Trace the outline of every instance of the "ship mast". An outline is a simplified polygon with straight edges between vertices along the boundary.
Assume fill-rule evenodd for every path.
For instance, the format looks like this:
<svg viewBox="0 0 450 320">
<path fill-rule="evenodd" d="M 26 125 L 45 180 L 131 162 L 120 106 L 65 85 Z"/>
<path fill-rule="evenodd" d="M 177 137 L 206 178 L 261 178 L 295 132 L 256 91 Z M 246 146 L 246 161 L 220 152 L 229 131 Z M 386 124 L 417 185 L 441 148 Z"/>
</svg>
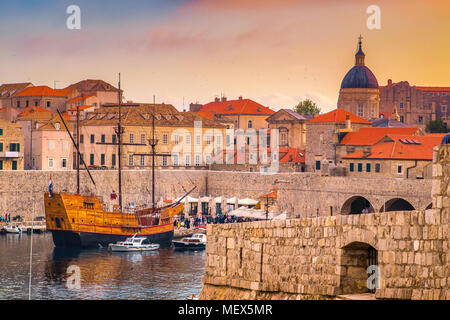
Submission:
<svg viewBox="0 0 450 320">
<path fill-rule="evenodd" d="M 118 121 L 118 125 L 115 131 L 117 135 L 118 143 L 118 182 L 119 204 L 119 211 L 122 212 L 122 195 L 121 162 L 121 137 L 124 132 L 124 129 L 122 128 L 121 121 L 121 87 L 120 74 L 119 72 L 118 93 L 118 115 L 119 117 Z"/>
<path fill-rule="evenodd" d="M 77 174 L 77 195 L 81 194 L 80 193 L 80 167 L 79 169 L 80 161 L 79 146 L 80 141 L 79 134 L 79 106 L 77 103 L 76 125 L 77 131 L 76 130 L 77 142 L 76 140 L 77 148 L 76 162 Z"/>
<path fill-rule="evenodd" d="M 152 149 L 152 211 L 155 212 L 155 179 L 154 175 L 155 167 L 155 158 L 156 156 L 155 149 L 158 142 L 155 138 L 155 117 L 156 109 L 155 100 L 155 96 L 153 96 L 153 103 L 152 124 L 152 139 L 149 139 L 149 144 L 151 145 Z"/>
</svg>

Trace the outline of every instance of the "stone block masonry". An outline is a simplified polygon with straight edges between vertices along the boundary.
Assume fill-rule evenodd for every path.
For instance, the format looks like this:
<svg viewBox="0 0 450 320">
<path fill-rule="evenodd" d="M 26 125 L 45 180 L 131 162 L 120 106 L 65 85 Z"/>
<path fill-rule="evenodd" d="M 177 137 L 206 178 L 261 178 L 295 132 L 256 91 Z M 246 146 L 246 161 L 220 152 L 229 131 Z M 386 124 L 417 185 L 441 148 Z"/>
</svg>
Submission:
<svg viewBox="0 0 450 320">
<path fill-rule="evenodd" d="M 202 280 L 204 284 L 200 299 L 332 299 L 341 294 L 363 293 L 368 291 L 368 279 L 367 266 L 374 265 L 378 267 L 378 287 L 375 291 L 376 299 L 450 299 L 449 286 L 450 271 L 449 267 L 450 175 L 450 148 L 442 145 L 435 153 L 432 188 L 433 209 L 349 215 L 323 216 L 275 221 L 264 221 L 234 224 L 208 226 L 207 234 L 208 240 L 207 249 L 206 273 Z"/>
</svg>

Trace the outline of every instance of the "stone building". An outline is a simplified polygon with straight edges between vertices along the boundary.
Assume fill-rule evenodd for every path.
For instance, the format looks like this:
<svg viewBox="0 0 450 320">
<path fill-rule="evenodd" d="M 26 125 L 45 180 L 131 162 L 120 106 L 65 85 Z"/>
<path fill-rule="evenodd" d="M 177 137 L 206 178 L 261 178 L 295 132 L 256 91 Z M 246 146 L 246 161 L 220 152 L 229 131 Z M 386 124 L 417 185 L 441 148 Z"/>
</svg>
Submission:
<svg viewBox="0 0 450 320">
<path fill-rule="evenodd" d="M 365 55 L 362 49 L 362 39 L 360 36 L 358 46 L 358 50 L 355 56 L 355 66 L 351 68 L 345 76 L 341 84 L 337 106 L 341 109 L 343 109 L 360 117 L 371 121 L 378 119 L 379 115 L 380 94 L 377 79 L 370 69 L 365 64 Z"/>
<path fill-rule="evenodd" d="M 213 155 L 224 150 L 226 130 L 225 126 L 190 112 L 181 113 L 171 105 L 165 104 L 126 104 L 121 106 L 122 119 L 121 123 L 125 129 L 122 139 L 122 167 L 130 169 L 147 169 L 152 166 L 151 148 L 148 141 L 152 136 L 152 115 L 155 115 L 155 137 L 158 141 L 156 148 L 158 156 L 155 160 L 156 166 L 161 167 L 185 168 L 198 167 L 204 168 L 212 159 Z M 95 111 L 87 114 L 85 119 L 81 121 L 80 134 L 80 152 L 87 165 L 97 167 L 116 168 L 118 164 L 117 157 L 117 136 L 115 132 L 118 122 L 118 106 L 104 106 Z"/>
<path fill-rule="evenodd" d="M 95 107 L 99 107 L 106 103 L 111 103 L 116 104 L 118 101 L 118 89 L 110 84 L 102 80 L 87 79 L 76 83 L 69 86 L 65 89 L 75 89 L 79 95 L 73 100 L 69 100 L 68 103 L 69 104 L 67 109 L 76 106 L 77 103 L 82 103 L 79 105 L 92 105 Z"/>
<path fill-rule="evenodd" d="M 338 160 L 336 151 L 336 147 L 339 142 L 341 136 L 345 133 L 355 131 L 362 127 L 369 127 L 371 123 L 364 119 L 342 109 L 336 109 L 332 111 L 314 118 L 306 122 L 306 171 L 322 171 L 322 163 L 326 166 L 330 165 L 336 165 Z"/>
<path fill-rule="evenodd" d="M 281 147 L 286 147 L 297 148 L 303 150 L 305 149 L 306 139 L 306 122 L 314 117 L 311 116 L 299 114 L 292 110 L 288 109 L 281 109 L 267 118 L 266 120 L 270 129 L 278 129 L 279 145 Z"/>
<path fill-rule="evenodd" d="M 258 131 L 260 129 L 267 129 L 268 126 L 266 120 L 269 116 L 275 113 L 274 111 L 250 99 L 244 99 L 240 97 L 236 100 L 229 100 L 225 97 L 220 98 L 222 99 L 216 98 L 214 102 L 207 103 L 198 111 L 203 112 L 213 112 L 215 120 L 223 120 L 234 123 L 234 128 L 244 130 L 253 129 Z"/>
<path fill-rule="evenodd" d="M 73 153 L 73 145 L 69 136 L 59 116 L 54 114 L 51 120 L 47 122 L 38 122 L 37 127 L 33 130 L 31 160 L 31 168 L 37 170 L 71 170 L 73 167 L 72 163 Z M 70 132 L 72 129 L 66 118 L 65 121 Z"/>
<path fill-rule="evenodd" d="M 446 122 L 449 118 L 450 114 L 448 110 L 450 99 L 450 87 L 411 86 L 408 81 L 401 81 L 394 84 L 390 78 L 386 86 L 380 86 L 380 112 L 392 112 L 396 109 L 402 122 L 424 128 L 429 121 L 441 118 Z"/>
<path fill-rule="evenodd" d="M 33 87 L 33 84 L 28 82 L 26 83 L 4 84 L 0 86 L 0 118 L 7 120 L 12 120 L 11 110 L 12 112 L 12 100 L 15 95 L 29 87 Z"/>
<path fill-rule="evenodd" d="M 35 86 L 33 87 L 29 87 L 12 97 L 12 102 L 10 116 L 10 121 L 15 120 L 18 114 L 26 108 L 31 106 L 43 108 L 52 112 L 59 110 L 65 111 L 66 102 L 73 97 L 78 95 L 77 91 L 73 89 L 53 89 L 47 86 Z"/>
<path fill-rule="evenodd" d="M 16 123 L 20 123 L 22 133 L 24 137 L 24 145 L 23 149 L 24 155 L 24 169 L 29 170 L 35 168 L 35 165 L 33 165 L 33 155 L 31 151 L 33 148 L 33 144 L 37 137 L 33 135 L 37 129 L 41 126 L 47 123 L 54 118 L 55 114 L 46 109 L 40 107 L 30 106 L 26 108 L 17 116 Z"/>
<path fill-rule="evenodd" d="M 442 138 L 444 134 L 426 135 L 421 136 L 415 135 L 408 136 L 402 135 L 388 134 L 372 145 L 368 145 L 357 151 L 342 157 L 342 165 L 346 170 L 347 175 L 352 176 L 383 177 L 392 177 L 410 179 L 424 179 L 424 168 L 433 162 L 433 148 L 441 143 Z"/>
<path fill-rule="evenodd" d="M 21 131 L 21 125 L 4 120 L 0 118 L 0 170 L 24 170 L 24 153 L 23 155 L 24 137 Z"/>
</svg>

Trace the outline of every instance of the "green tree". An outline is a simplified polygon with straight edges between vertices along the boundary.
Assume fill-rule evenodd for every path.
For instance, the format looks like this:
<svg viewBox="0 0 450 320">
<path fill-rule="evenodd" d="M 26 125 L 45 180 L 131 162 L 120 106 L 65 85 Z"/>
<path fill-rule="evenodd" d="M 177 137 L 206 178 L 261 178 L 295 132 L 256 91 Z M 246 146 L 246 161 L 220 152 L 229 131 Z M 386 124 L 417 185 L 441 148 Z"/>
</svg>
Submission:
<svg viewBox="0 0 450 320">
<path fill-rule="evenodd" d="M 308 99 L 302 101 L 292 109 L 294 110 L 294 111 L 300 114 L 311 115 L 318 114 L 322 111 L 321 110 L 312 100 Z"/>
<path fill-rule="evenodd" d="M 440 119 L 432 120 L 427 123 L 425 130 L 429 133 L 447 133 L 447 129 L 446 125 L 443 121 L 443 120 L 439 118 Z"/>
</svg>

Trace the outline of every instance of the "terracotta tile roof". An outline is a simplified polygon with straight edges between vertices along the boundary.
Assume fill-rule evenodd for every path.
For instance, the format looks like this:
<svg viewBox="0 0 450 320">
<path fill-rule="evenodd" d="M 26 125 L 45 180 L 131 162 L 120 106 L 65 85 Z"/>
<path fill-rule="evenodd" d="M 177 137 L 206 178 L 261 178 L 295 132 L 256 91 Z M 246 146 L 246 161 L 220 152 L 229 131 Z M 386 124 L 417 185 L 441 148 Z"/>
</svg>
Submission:
<svg viewBox="0 0 450 320">
<path fill-rule="evenodd" d="M 351 113 L 343 109 L 336 109 L 334 110 L 329 112 L 318 116 L 308 121 L 308 123 L 345 123 L 345 121 L 348 114 L 352 123 L 365 124 L 370 124 L 371 122 L 366 120 Z"/>
<path fill-rule="evenodd" d="M 276 112 L 250 99 L 239 99 L 237 100 L 217 101 L 206 104 L 199 110 L 200 112 L 209 111 L 213 111 L 219 114 L 226 114 L 224 115 L 233 114 L 238 114 L 261 115 L 270 115 Z"/>
<path fill-rule="evenodd" d="M 3 112 L 7 111 L 6 110 L 6 108 L 0 108 L 0 113 Z"/>
<path fill-rule="evenodd" d="M 0 98 L 7 98 L 12 97 L 16 94 L 22 91 L 26 88 L 33 85 L 33 84 L 28 82 L 26 83 L 22 83 L 6 84 L 2 84 L 0 87 Z"/>
<path fill-rule="evenodd" d="M 432 161 L 433 155 L 433 148 L 441 143 L 442 138 L 444 134 L 440 136 L 415 136 L 393 135 L 389 135 L 380 140 L 380 142 L 372 146 L 370 155 L 366 156 L 362 151 L 355 152 L 342 158 L 346 159 L 385 159 L 408 160 L 421 160 Z"/>
<path fill-rule="evenodd" d="M 277 117 L 278 114 L 282 113 L 286 113 L 295 119 L 301 121 L 305 121 L 309 120 L 313 118 L 314 117 L 310 115 L 300 114 L 298 113 L 293 110 L 289 109 L 281 109 L 279 110 L 266 119 L 267 122 L 271 122 L 271 119 L 273 122 L 273 118 Z"/>
<path fill-rule="evenodd" d="M 47 122 L 38 128 L 39 131 L 58 131 L 62 130 L 66 132 L 66 130 L 62 121 L 61 120 L 60 115 L 56 114 Z M 62 115 L 69 130 L 73 130 L 69 122 L 69 116 L 66 112 L 62 114 Z M 57 129 L 57 124 L 59 124 L 59 129 Z"/>
<path fill-rule="evenodd" d="M 67 103 L 72 103 L 82 101 L 90 97 L 92 97 L 95 95 L 80 95 L 82 96 L 78 96 L 68 100 Z"/>
<path fill-rule="evenodd" d="M 93 94 L 98 91 L 113 91 L 117 92 L 118 90 L 117 88 L 106 82 L 102 80 L 98 80 L 88 79 L 87 80 L 83 80 L 67 87 L 67 89 L 75 89 L 79 92 L 85 94 Z"/>
<path fill-rule="evenodd" d="M 47 120 L 51 119 L 54 114 L 48 110 L 38 106 L 30 106 L 26 108 L 22 111 L 22 112 L 18 114 L 17 119 L 20 120 Z"/>
<path fill-rule="evenodd" d="M 199 111 L 194 113 L 197 115 L 211 120 L 214 120 L 214 116 L 215 112 L 213 111 Z"/>
<path fill-rule="evenodd" d="M 15 95 L 18 97 L 37 96 L 44 96 L 63 97 L 67 97 L 72 91 L 72 89 L 53 89 L 47 86 L 36 86 L 32 87 L 29 87 Z"/>
<path fill-rule="evenodd" d="M 340 142 L 340 145 L 356 145 L 360 146 L 367 145 L 372 145 L 379 141 L 383 137 L 390 134 L 399 135 L 404 135 L 409 136 L 418 134 L 423 135 L 420 129 L 416 127 L 364 127 L 355 132 L 348 132 Z"/>
<path fill-rule="evenodd" d="M 94 106 L 92 105 L 82 105 L 84 106 L 79 106 L 78 108 L 80 111 L 91 108 Z M 77 111 L 77 107 L 73 107 L 67 110 L 68 111 Z"/>
<path fill-rule="evenodd" d="M 131 105 L 125 105 L 121 107 L 121 121 L 124 126 L 152 126 L 152 114 L 155 114 L 155 126 L 159 126 L 194 127 L 194 121 L 202 121 L 202 127 L 217 128 L 226 128 L 223 124 L 205 118 L 197 115 L 191 112 L 180 112 L 170 104 L 133 104 Z M 104 106 L 97 109 L 93 112 L 87 112 L 86 119 L 82 120 L 82 125 L 106 125 L 104 126 L 116 125 L 118 121 L 118 106 Z"/>
</svg>

